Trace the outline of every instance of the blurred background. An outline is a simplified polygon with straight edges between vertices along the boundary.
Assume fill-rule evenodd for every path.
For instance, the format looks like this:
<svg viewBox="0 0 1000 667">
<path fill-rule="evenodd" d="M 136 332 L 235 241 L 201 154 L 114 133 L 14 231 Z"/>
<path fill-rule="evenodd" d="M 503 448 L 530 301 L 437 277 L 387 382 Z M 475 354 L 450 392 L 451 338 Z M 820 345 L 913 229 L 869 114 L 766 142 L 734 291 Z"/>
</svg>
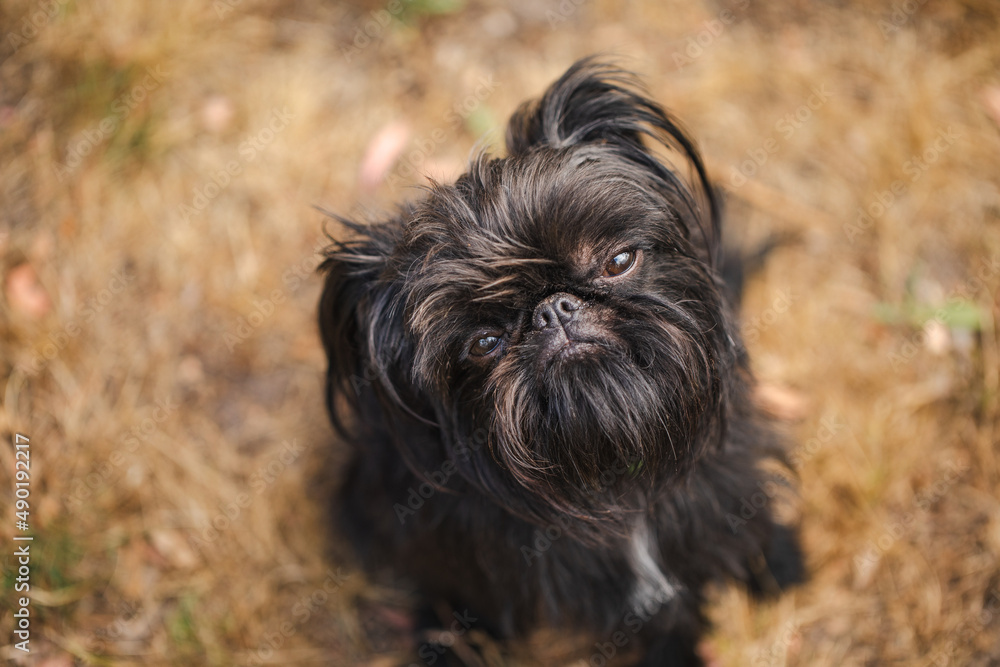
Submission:
<svg viewBox="0 0 1000 667">
<path fill-rule="evenodd" d="M 326 505 L 340 455 L 322 407 L 323 359 L 315 327 L 318 251 L 325 245 L 323 208 L 359 218 L 386 210 L 432 176 L 452 178 L 476 148 L 499 151 L 503 122 L 519 103 L 538 94 L 577 58 L 597 51 L 617 55 L 693 133 L 726 197 L 730 237 L 749 246 L 776 232 L 791 237 L 748 286 L 742 325 L 761 385 L 758 399 L 781 419 L 801 482 L 800 514 L 811 580 L 777 601 L 757 603 L 735 588 L 714 589 L 709 613 L 716 626 L 703 649 L 715 665 L 1000 665 L 1000 516 L 998 334 L 1000 262 L 1000 5 L 990 0 L 613 2 L 604 0 L 154 1 L 0 0 L 0 434 L 31 437 L 31 655 L 14 648 L 14 448 L 0 446 L 4 588 L 0 608 L 0 659 L 35 665 L 312 664 L 385 666 L 415 664 L 406 595 L 368 582 L 329 532 Z M 590 665 L 594 646 L 551 635 L 501 650 L 471 631 L 488 665 Z"/>
</svg>

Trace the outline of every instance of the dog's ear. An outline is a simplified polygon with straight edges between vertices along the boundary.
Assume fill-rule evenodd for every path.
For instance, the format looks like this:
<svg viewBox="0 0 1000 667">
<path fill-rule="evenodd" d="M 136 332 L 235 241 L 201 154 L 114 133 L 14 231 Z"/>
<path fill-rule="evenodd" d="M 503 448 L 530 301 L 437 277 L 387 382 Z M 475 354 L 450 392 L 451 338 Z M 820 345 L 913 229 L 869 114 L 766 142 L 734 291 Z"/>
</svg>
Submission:
<svg viewBox="0 0 1000 667">
<path fill-rule="evenodd" d="M 717 266 L 720 250 L 720 214 L 718 198 L 710 183 L 702 160 L 692 141 L 674 118 L 646 95 L 635 76 L 624 70 L 591 57 L 578 61 L 537 100 L 523 105 L 512 115 L 507 128 L 506 141 L 508 153 L 514 157 L 538 148 L 562 149 L 585 143 L 613 144 L 621 147 L 625 154 L 652 173 L 680 210 L 680 215 L 688 230 L 707 255 L 707 260 Z M 696 194 L 644 144 L 643 137 L 679 155 L 693 167 Z"/>
<path fill-rule="evenodd" d="M 326 392 L 327 406 L 334 426 L 345 437 L 352 431 L 343 417 L 352 413 L 357 417 L 363 397 L 396 398 L 392 380 L 393 370 L 407 346 L 399 299 L 399 287 L 390 266 L 393 251 L 402 234 L 403 224 L 401 217 L 368 226 L 337 217 L 337 220 L 355 237 L 345 241 L 331 240 L 331 244 L 324 252 L 325 258 L 318 270 L 326 274 L 319 306 L 319 323 L 321 338 L 328 360 Z"/>
</svg>

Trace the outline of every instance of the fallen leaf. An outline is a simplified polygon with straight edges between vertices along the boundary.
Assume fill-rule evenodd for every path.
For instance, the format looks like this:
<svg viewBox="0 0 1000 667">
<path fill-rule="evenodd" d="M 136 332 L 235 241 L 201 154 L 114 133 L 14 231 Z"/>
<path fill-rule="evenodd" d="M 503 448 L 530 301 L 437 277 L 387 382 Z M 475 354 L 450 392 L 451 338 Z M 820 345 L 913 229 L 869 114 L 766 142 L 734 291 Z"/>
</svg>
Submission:
<svg viewBox="0 0 1000 667">
<path fill-rule="evenodd" d="M 943 355 L 951 349 L 951 337 L 948 327 L 942 322 L 936 319 L 932 319 L 927 322 L 924 327 L 925 339 L 925 347 L 935 355 Z"/>
<path fill-rule="evenodd" d="M 233 104 L 228 97 L 221 95 L 213 95 L 206 100 L 202 106 L 201 111 L 201 118 L 203 126 L 208 130 L 214 133 L 220 133 L 227 129 L 234 115 L 234 108 Z"/>
<path fill-rule="evenodd" d="M 198 564 L 197 558 L 184 538 L 176 531 L 168 529 L 154 529 L 151 534 L 151 540 L 156 551 L 175 567 L 181 569 L 190 569 Z"/>
<path fill-rule="evenodd" d="M 39 319 L 48 313 L 51 307 L 51 303 L 47 293 L 39 282 L 32 266 L 26 262 L 13 268 L 6 277 L 6 297 L 13 308 L 34 319 Z"/>
<path fill-rule="evenodd" d="M 755 391 L 755 397 L 758 404 L 765 410 L 779 419 L 785 421 L 798 421 L 806 415 L 807 400 L 802 394 L 790 388 L 774 384 L 760 384 Z"/>
<path fill-rule="evenodd" d="M 993 85 L 985 87 L 982 93 L 982 97 L 987 111 L 996 123 L 1000 126 L 1000 86 Z"/>
<path fill-rule="evenodd" d="M 359 181 L 362 188 L 369 191 L 374 190 L 386 177 L 406 146 L 410 138 L 410 129 L 403 121 L 395 121 L 382 127 L 375 135 L 369 143 L 361 162 L 359 170 Z"/>
</svg>

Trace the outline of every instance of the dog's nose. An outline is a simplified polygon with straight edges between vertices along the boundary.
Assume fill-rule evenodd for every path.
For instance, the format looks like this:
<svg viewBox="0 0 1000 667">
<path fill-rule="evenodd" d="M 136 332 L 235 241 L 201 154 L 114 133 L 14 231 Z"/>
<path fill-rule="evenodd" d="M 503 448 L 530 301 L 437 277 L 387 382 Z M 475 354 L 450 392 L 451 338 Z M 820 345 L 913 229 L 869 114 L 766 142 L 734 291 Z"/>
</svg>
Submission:
<svg viewBox="0 0 1000 667">
<path fill-rule="evenodd" d="M 532 321 L 534 328 L 539 330 L 566 324 L 574 318 L 576 313 L 583 304 L 581 300 L 569 294 L 563 293 L 556 293 L 541 301 L 535 308 Z"/>
</svg>

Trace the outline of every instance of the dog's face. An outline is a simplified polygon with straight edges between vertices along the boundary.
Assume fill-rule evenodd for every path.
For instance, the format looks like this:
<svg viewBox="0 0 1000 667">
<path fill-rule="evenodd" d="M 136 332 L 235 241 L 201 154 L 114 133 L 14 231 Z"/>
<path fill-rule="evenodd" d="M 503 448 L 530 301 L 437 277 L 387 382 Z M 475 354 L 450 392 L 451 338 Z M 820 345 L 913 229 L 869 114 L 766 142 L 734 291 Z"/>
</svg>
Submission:
<svg viewBox="0 0 1000 667">
<path fill-rule="evenodd" d="M 640 499 L 628 491 L 679 477 L 694 460 L 721 437 L 727 374 L 731 372 L 738 346 L 713 266 L 718 244 L 718 213 L 699 158 L 686 138 L 657 106 L 631 91 L 620 71 L 587 62 L 572 69 L 537 103 L 518 110 L 508 127 L 508 158 L 479 158 L 455 184 L 434 186 L 424 200 L 405 209 L 396 220 L 369 227 L 353 226 L 362 236 L 331 250 L 321 319 L 334 392 L 353 376 L 371 379 L 373 393 L 394 428 L 405 430 L 406 420 L 421 418 L 439 430 L 443 455 L 474 451 L 458 460 L 463 478 L 519 513 L 543 521 L 557 511 L 595 522 Z M 695 188 L 660 161 L 641 140 L 644 135 L 681 154 L 697 177 Z M 484 433 L 487 447 L 473 446 Z"/>
</svg>

